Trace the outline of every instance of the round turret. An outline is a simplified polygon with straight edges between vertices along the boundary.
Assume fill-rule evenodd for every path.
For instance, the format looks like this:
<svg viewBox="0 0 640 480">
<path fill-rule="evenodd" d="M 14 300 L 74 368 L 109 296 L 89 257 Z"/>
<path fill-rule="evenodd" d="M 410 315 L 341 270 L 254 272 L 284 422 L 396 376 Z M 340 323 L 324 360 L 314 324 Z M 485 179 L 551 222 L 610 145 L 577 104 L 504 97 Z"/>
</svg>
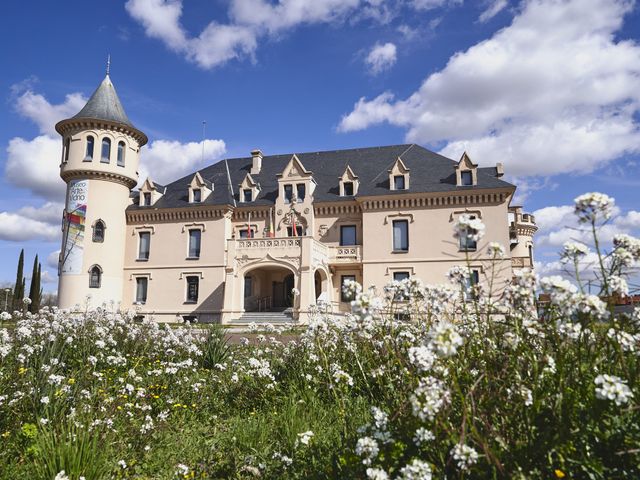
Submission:
<svg viewBox="0 0 640 480">
<path fill-rule="evenodd" d="M 105 302 L 120 302 L 122 297 L 126 223 L 125 210 L 130 202 L 130 191 L 138 183 L 139 150 L 147 141 L 147 137 L 129 121 L 108 73 L 82 110 L 75 116 L 58 122 L 55 127 L 62 137 L 63 146 L 60 176 L 68 184 L 63 223 L 63 235 L 59 266 L 59 291 L 58 300 L 60 308 L 72 308 L 76 305 L 83 305 L 88 297 L 90 306 L 99 306 Z"/>
</svg>

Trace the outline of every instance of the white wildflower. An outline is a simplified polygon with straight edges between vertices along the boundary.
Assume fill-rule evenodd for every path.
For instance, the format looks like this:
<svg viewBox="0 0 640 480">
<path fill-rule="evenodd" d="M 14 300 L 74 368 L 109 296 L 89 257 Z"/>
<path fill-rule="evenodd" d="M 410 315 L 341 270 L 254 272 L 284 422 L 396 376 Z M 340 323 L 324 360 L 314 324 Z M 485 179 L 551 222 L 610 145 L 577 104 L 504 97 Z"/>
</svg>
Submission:
<svg viewBox="0 0 640 480">
<path fill-rule="evenodd" d="M 597 386 L 595 390 L 597 398 L 601 399 L 614 401 L 619 406 L 628 402 L 629 399 L 633 397 L 633 394 L 627 385 L 625 381 L 615 375 L 602 374 L 596 377 L 595 382 Z"/>
<path fill-rule="evenodd" d="M 357 440 L 355 451 L 358 456 L 363 457 L 362 463 L 365 465 L 371 465 L 373 459 L 377 457 L 379 450 L 378 443 L 373 438 L 365 436 Z"/>
<path fill-rule="evenodd" d="M 490 257 L 495 258 L 504 258 L 505 254 L 505 249 L 500 243 L 496 242 L 490 242 L 487 249 L 487 253 Z"/>
<path fill-rule="evenodd" d="M 452 456 L 456 462 L 459 469 L 463 471 L 467 470 L 478 461 L 479 456 L 475 449 L 466 445 L 461 444 L 457 444 L 451 451 Z"/>
<path fill-rule="evenodd" d="M 429 464 L 423 461 L 418 459 L 414 459 L 411 463 L 400 469 L 400 476 L 396 478 L 400 480 L 431 480 L 432 476 L 431 468 Z"/>
<path fill-rule="evenodd" d="M 300 444 L 307 445 L 309 444 L 311 440 L 314 435 L 313 431 L 305 431 L 307 432 L 300 433 L 296 436 L 298 436 L 297 444 L 299 442 Z"/>
<path fill-rule="evenodd" d="M 414 443 L 419 446 L 427 442 L 435 439 L 434 434 L 429 430 L 423 427 L 419 427 L 415 432 L 413 439 Z"/>
<path fill-rule="evenodd" d="M 457 348 L 463 345 L 463 339 L 458 332 L 456 328 L 452 323 L 446 321 L 442 321 L 433 325 L 429 333 L 431 344 L 438 355 L 443 357 L 447 357 L 455 355 L 457 351 Z"/>
<path fill-rule="evenodd" d="M 606 220 L 611 217 L 615 201 L 614 199 L 605 194 L 594 192 L 581 195 L 574 199 L 574 212 L 578 217 L 579 223 L 587 223 L 594 222 L 600 219 Z"/>
</svg>

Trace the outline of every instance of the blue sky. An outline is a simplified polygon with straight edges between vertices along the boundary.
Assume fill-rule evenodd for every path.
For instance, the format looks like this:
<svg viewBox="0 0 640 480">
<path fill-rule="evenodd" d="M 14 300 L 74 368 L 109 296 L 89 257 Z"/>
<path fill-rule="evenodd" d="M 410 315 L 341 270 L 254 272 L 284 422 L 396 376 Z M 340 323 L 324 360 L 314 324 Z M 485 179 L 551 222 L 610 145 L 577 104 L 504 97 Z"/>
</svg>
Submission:
<svg viewBox="0 0 640 480">
<path fill-rule="evenodd" d="M 255 147 L 269 154 L 415 142 L 457 159 L 465 149 L 481 166 L 503 162 L 510 179 L 519 185 L 517 201 L 538 215 L 537 257 L 542 274 L 556 271 L 553 254 L 566 239 L 583 237 L 575 230 L 569 207 L 574 197 L 586 191 L 601 191 L 615 197 L 620 212 L 615 229 L 637 235 L 640 230 L 640 44 L 640 7 L 628 0 L 216 0 L 130 0 L 126 2 L 9 2 L 0 21 L 2 73 L 0 87 L 4 101 L 0 122 L 0 283 L 13 281 L 18 253 L 24 246 L 28 263 L 37 252 L 43 260 L 47 290 L 56 291 L 55 263 L 64 186 L 57 176 L 60 142 L 52 127 L 57 120 L 76 114 L 104 76 L 107 53 L 112 55 L 111 76 L 131 121 L 149 136 L 150 144 L 142 153 L 142 173 L 164 183 L 201 167 L 202 121 L 206 121 L 206 165 L 224 157 L 245 156 Z"/>
</svg>

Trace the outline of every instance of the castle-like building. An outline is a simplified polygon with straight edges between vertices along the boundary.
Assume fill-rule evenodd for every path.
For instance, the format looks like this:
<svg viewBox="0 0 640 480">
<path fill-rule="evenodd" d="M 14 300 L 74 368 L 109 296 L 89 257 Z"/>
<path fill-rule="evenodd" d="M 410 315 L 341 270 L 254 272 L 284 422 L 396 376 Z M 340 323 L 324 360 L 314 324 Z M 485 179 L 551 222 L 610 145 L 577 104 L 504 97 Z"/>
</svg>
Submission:
<svg viewBox="0 0 640 480">
<path fill-rule="evenodd" d="M 191 320 L 231 323 L 240 320 L 290 318 L 304 322 L 315 305 L 321 302 L 334 311 L 347 311 L 349 306 L 341 287 L 348 280 L 381 287 L 391 281 L 415 276 L 428 283 L 443 283 L 447 270 L 471 258 L 471 282 L 488 282 L 485 276 L 489 268 L 495 269 L 494 287 L 503 288 L 518 268 L 532 268 L 532 238 L 537 228 L 533 217 L 510 203 L 517 187 L 503 180 L 503 165 L 481 169 L 465 154 L 456 162 L 415 144 L 317 152 L 267 155 L 256 149 L 248 157 L 223 160 L 163 186 L 147 178 L 137 192 L 139 151 L 147 142 L 147 136 L 129 121 L 108 74 L 83 108 L 76 116 L 60 121 L 55 127 L 62 137 L 63 149 L 60 173 L 67 186 L 59 270 L 59 307 L 68 309 L 114 302 L 123 309 L 136 308 L 140 314 L 162 321 Z M 487 228 L 480 242 L 453 236 L 453 225 L 461 214 L 479 217 Z M 506 254 L 502 260 L 492 261 L 486 247 L 491 241 L 505 245 Z"/>
</svg>

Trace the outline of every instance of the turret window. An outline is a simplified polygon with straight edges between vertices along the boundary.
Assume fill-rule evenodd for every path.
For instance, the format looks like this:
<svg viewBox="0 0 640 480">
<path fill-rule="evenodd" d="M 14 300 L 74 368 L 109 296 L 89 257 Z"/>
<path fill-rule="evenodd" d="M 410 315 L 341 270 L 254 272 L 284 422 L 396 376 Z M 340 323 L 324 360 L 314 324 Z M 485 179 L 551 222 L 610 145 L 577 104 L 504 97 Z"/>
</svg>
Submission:
<svg viewBox="0 0 640 480">
<path fill-rule="evenodd" d="M 107 138 L 102 139 L 101 161 L 101 162 L 105 163 L 109 163 L 110 161 L 111 149 L 111 140 Z"/>
<path fill-rule="evenodd" d="M 94 152 L 94 146 L 95 140 L 93 136 L 89 135 L 86 140 L 86 149 L 84 161 L 89 161 L 93 160 Z"/>
<path fill-rule="evenodd" d="M 69 138 L 66 138 L 64 144 L 63 162 L 68 162 L 69 158 L 70 140 Z"/>
<path fill-rule="evenodd" d="M 95 265 L 90 269 L 89 284 L 89 288 L 100 288 L 101 284 L 102 269 L 99 265 Z"/>
<path fill-rule="evenodd" d="M 94 225 L 93 230 L 93 242 L 99 243 L 103 243 L 104 242 L 105 230 L 105 225 L 103 221 L 102 220 L 98 220 Z"/>
<path fill-rule="evenodd" d="M 121 140 L 118 144 L 117 153 L 117 165 L 123 167 L 125 166 L 125 143 Z"/>
</svg>

